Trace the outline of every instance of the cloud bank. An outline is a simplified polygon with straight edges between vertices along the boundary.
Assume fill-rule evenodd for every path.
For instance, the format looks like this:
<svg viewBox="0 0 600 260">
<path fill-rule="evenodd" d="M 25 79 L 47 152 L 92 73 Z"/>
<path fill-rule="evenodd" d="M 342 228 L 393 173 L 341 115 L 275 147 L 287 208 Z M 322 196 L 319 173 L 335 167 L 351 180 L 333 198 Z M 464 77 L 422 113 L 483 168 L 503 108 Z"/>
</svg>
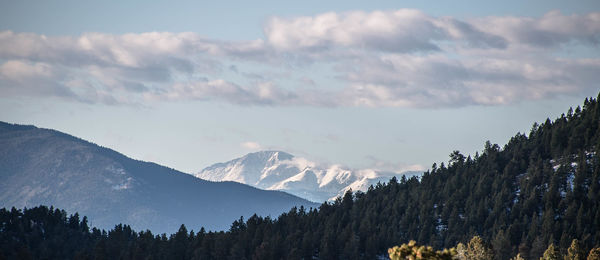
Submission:
<svg viewBox="0 0 600 260">
<path fill-rule="evenodd" d="M 565 15 L 555 10 L 539 17 L 491 16 L 463 20 L 451 17 L 433 17 L 418 10 L 402 9 L 393 11 L 330 13 L 301 17 L 273 17 L 265 25 L 263 38 L 245 41 L 222 41 L 205 38 L 196 33 L 155 32 L 117 35 L 97 33 L 87 33 L 77 36 L 48 36 L 30 33 L 0 32 L 0 94 L 6 97 L 29 96 L 46 98 L 51 97 L 79 102 L 111 104 L 150 104 L 154 102 L 213 101 L 244 105 L 299 106 L 436 107 L 451 107 L 471 105 L 499 105 L 565 95 L 592 94 L 599 89 L 600 71 L 600 13 Z M 320 78 L 335 78 L 336 87 L 330 86 Z M 319 72 L 324 63 L 329 69 Z M 318 73 L 308 73 L 312 67 Z"/>
</svg>

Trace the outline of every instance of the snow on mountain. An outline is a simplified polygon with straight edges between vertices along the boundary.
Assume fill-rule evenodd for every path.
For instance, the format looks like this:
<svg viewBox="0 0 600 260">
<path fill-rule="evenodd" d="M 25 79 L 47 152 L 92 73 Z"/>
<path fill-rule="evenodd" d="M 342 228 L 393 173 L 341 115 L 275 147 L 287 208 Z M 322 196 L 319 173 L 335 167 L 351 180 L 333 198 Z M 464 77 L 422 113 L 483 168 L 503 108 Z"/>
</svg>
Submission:
<svg viewBox="0 0 600 260">
<path fill-rule="evenodd" d="M 253 186 L 260 189 L 284 191 L 311 201 L 320 202 L 334 199 L 342 195 L 349 189 L 356 191 L 366 191 L 370 185 L 375 185 L 379 182 L 386 182 L 395 175 L 399 179 L 403 174 L 408 177 L 422 174 L 417 171 L 407 171 L 402 173 L 379 171 L 370 169 L 354 170 L 346 168 L 340 165 L 320 165 L 303 158 L 280 151 L 260 151 L 223 163 L 218 163 L 208 167 L 193 175 L 199 178 L 212 181 L 234 181 Z"/>
</svg>

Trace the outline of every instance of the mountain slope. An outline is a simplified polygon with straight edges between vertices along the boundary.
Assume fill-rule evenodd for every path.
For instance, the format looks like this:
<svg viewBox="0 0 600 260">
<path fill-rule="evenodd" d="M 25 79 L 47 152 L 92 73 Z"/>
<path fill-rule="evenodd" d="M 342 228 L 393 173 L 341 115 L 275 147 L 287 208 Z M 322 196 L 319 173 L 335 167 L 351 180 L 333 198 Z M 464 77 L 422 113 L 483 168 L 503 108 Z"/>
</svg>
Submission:
<svg viewBox="0 0 600 260">
<path fill-rule="evenodd" d="M 223 163 L 214 164 L 193 175 L 199 178 L 212 181 L 233 181 L 247 184 L 262 189 L 283 191 L 316 202 L 321 202 L 333 199 L 342 195 L 349 189 L 356 191 L 366 191 L 369 186 L 386 181 L 395 176 L 399 178 L 404 175 L 408 177 L 421 174 L 415 171 L 399 173 L 368 170 L 351 170 L 335 165 L 323 167 L 313 162 L 279 151 L 262 151 L 248 154 L 242 157 Z"/>
<path fill-rule="evenodd" d="M 118 223 L 126 223 L 137 229 L 150 229 L 155 232 L 173 232 L 183 223 L 197 231 L 202 225 L 207 228 L 220 230 L 228 228 L 231 222 L 243 215 L 247 217 L 254 213 L 275 216 L 295 205 L 314 208 L 315 204 L 282 192 L 264 191 L 245 185 L 233 182 L 216 183 L 202 180 L 172 169 L 152 163 L 134 160 L 114 151 L 56 131 L 28 126 L 8 124 L 0 121 L 0 207 L 30 207 L 42 204 L 51 205 L 88 216 L 95 227 L 108 228 Z"/>
<path fill-rule="evenodd" d="M 274 221 L 257 218 L 248 219 L 245 223 L 235 223 L 236 230 L 214 238 L 204 238 L 203 243 L 211 244 L 205 240 L 220 241 L 227 238 L 226 248 L 240 249 L 229 252 L 229 256 L 239 254 L 248 258 L 259 255 L 266 259 L 374 259 L 385 254 L 388 248 L 412 240 L 441 249 L 455 246 L 458 242 L 467 243 L 475 234 L 488 241 L 497 259 L 508 259 L 518 254 L 525 259 L 539 259 L 551 243 L 565 251 L 573 239 L 578 239 L 584 252 L 600 245 L 600 104 L 597 99 L 586 99 L 582 107 L 575 108 L 553 121 L 549 119 L 540 124 L 535 123 L 528 135 L 518 133 L 503 146 L 486 142 L 483 151 L 467 157 L 456 150 L 450 154 L 449 162 L 436 164 L 420 177 L 393 179 L 385 184 L 379 184 L 365 193 L 347 194 L 340 200 L 320 205 L 319 210 L 306 212 L 293 209 Z M 203 246 L 194 246 L 193 250 L 219 252 Z"/>
</svg>

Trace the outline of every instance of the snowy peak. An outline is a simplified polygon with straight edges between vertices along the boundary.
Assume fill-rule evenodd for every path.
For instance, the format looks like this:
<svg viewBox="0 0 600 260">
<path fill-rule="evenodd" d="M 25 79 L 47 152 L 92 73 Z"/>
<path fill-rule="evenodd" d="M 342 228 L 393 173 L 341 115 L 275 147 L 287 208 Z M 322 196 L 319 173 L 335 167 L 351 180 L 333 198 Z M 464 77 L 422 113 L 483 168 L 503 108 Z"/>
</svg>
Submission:
<svg viewBox="0 0 600 260">
<path fill-rule="evenodd" d="M 262 189 L 284 191 L 309 200 L 320 202 L 333 199 L 345 193 L 348 189 L 366 191 L 370 185 L 374 185 L 378 182 L 386 182 L 394 176 L 399 177 L 403 175 L 418 175 L 422 172 L 405 172 L 401 173 L 377 171 L 372 169 L 352 170 L 339 165 L 321 165 L 303 158 L 280 151 L 262 151 L 248 154 L 242 157 L 223 163 L 214 164 L 193 175 L 199 178 L 212 181 L 233 181 L 247 184 Z"/>
<path fill-rule="evenodd" d="M 205 180 L 216 181 L 233 181 L 256 186 L 265 186 L 265 184 L 273 181 L 273 175 L 278 176 L 285 175 L 286 169 L 290 167 L 285 162 L 290 160 L 294 157 L 287 153 L 279 151 L 263 151 L 248 154 L 242 157 L 223 163 L 218 163 L 206 168 L 199 173 L 194 175 Z M 295 167 L 291 172 L 296 172 Z"/>
<path fill-rule="evenodd" d="M 294 157 L 293 156 L 293 155 L 280 151 L 260 151 L 258 152 L 250 153 L 239 159 L 243 160 L 241 161 L 252 162 L 264 162 L 272 164 L 276 163 L 280 161 L 289 160 Z"/>
</svg>

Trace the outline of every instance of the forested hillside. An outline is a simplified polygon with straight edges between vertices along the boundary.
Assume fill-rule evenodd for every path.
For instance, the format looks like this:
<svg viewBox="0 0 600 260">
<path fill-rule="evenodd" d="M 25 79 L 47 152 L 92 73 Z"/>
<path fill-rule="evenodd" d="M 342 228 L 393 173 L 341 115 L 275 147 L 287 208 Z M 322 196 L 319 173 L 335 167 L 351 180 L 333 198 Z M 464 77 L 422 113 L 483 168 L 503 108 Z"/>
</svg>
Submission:
<svg viewBox="0 0 600 260">
<path fill-rule="evenodd" d="M 135 233 L 126 226 L 118 226 L 107 234 L 97 230 L 88 233 L 86 225 L 51 210 L 67 225 L 73 222 L 71 229 L 47 229 L 44 225 L 53 225 L 57 220 L 45 220 L 43 212 L 37 215 L 30 211 L 20 212 L 16 210 L 0 212 L 2 224 L 0 231 L 3 254 L 32 254 L 37 258 L 42 254 L 58 250 L 69 257 L 75 254 L 91 258 L 98 255 L 111 257 L 142 258 L 150 255 L 154 258 L 237 259 L 372 259 L 378 256 L 386 256 L 388 248 L 413 240 L 439 249 L 453 247 L 460 242 L 465 243 L 477 235 L 489 243 L 496 259 L 508 259 L 518 254 L 527 259 L 538 259 L 552 242 L 565 254 L 573 239 L 579 239 L 582 250 L 587 251 L 600 244 L 600 108 L 597 99 L 592 98 L 554 121 L 548 120 L 540 124 L 534 124 L 529 134 L 517 134 L 503 147 L 488 142 L 481 153 L 466 156 L 457 151 L 451 153 L 449 162 L 436 164 L 420 178 L 392 179 L 389 183 L 376 185 L 366 192 L 350 193 L 332 203 L 324 203 L 316 210 L 307 211 L 303 208 L 295 208 L 275 219 L 254 216 L 248 219 L 234 222 L 228 232 L 189 232 L 184 226 L 169 238 L 145 232 Z M 69 232 L 75 232 L 82 239 L 64 238 L 76 244 L 58 242 Z M 49 210 L 36 207 L 35 212 Z"/>
</svg>

